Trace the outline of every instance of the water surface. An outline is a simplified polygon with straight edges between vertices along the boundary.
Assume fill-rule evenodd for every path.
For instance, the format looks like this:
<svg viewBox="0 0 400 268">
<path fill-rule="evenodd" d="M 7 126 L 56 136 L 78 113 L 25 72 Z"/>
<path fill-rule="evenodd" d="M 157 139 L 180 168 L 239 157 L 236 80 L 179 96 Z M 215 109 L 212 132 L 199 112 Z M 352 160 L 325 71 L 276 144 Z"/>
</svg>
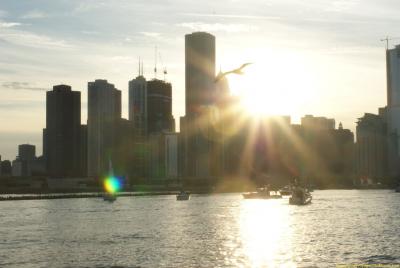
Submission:
<svg viewBox="0 0 400 268">
<path fill-rule="evenodd" d="M 192 195 L 192 200 L 177 202 L 174 196 L 122 197 L 112 204 L 96 198 L 76 199 L 14 201 L 0 202 L 0 267 L 108 267 L 114 265 L 126 267 L 332 267 L 337 263 L 400 263 L 400 194 L 385 190 L 330 190 L 313 192 L 313 204 L 306 206 L 289 206 L 288 199 L 276 200 L 245 200 L 238 194 Z"/>
</svg>

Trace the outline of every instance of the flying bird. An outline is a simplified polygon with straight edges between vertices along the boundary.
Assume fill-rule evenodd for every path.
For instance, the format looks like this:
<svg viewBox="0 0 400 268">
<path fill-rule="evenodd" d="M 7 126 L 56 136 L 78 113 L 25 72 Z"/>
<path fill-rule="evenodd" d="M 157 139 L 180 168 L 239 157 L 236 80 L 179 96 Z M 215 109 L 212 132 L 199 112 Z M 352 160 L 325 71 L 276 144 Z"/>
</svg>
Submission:
<svg viewBox="0 0 400 268">
<path fill-rule="evenodd" d="M 244 74 L 243 69 L 247 66 L 253 64 L 251 63 L 244 63 L 238 68 L 230 71 L 224 72 L 220 72 L 216 77 L 214 82 L 217 82 L 224 77 L 229 74 L 233 74 L 242 75 Z"/>
</svg>

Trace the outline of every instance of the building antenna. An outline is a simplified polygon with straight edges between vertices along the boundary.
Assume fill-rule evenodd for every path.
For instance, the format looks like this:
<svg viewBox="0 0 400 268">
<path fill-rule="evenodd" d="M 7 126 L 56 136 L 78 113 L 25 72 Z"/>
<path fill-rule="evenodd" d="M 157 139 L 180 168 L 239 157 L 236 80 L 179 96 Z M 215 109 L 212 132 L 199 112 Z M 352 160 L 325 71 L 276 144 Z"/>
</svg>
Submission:
<svg viewBox="0 0 400 268">
<path fill-rule="evenodd" d="M 163 71 L 164 79 L 163 78 L 164 82 L 166 80 L 166 76 L 168 73 L 167 74 L 167 69 L 163 62 L 160 51 L 159 54 L 160 62 L 163 67 Z"/>
<path fill-rule="evenodd" d="M 390 49 L 389 48 L 389 40 L 392 40 L 388 38 L 390 37 L 386 36 L 387 37 L 379 40 L 383 42 L 384 41 L 386 41 L 386 50 Z"/>
<path fill-rule="evenodd" d="M 400 39 L 400 37 L 391 37 L 387 36 L 384 38 L 379 40 L 383 42 L 384 40 L 386 43 L 386 50 L 390 49 L 389 48 L 389 41 L 393 40 Z"/>
<path fill-rule="evenodd" d="M 155 58 L 154 73 L 155 79 L 157 79 L 157 46 L 155 46 L 155 55 L 154 53 Z"/>
<path fill-rule="evenodd" d="M 141 74 L 141 64 L 140 60 L 141 60 L 139 55 L 138 68 L 138 76 L 142 75 Z"/>
</svg>

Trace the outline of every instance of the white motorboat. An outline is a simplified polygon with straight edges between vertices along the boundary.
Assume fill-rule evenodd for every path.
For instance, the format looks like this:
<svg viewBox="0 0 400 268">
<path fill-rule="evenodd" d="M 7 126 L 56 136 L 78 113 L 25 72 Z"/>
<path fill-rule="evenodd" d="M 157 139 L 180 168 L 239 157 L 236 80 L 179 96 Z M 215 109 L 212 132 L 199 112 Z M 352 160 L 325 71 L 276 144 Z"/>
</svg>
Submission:
<svg viewBox="0 0 400 268">
<path fill-rule="evenodd" d="M 251 192 L 243 194 L 242 194 L 245 199 L 278 199 L 282 198 L 282 195 L 278 192 L 272 192 L 266 187 L 262 188 L 260 188 L 255 192 Z"/>
</svg>

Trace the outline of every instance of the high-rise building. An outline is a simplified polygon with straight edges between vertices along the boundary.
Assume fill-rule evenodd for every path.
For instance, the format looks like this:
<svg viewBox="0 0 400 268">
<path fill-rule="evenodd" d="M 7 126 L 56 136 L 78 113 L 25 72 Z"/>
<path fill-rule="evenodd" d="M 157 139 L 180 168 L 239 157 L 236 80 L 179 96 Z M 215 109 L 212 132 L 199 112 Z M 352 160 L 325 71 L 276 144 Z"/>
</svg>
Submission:
<svg viewBox="0 0 400 268">
<path fill-rule="evenodd" d="M 213 104 L 214 91 L 215 87 L 214 83 L 215 77 L 215 59 L 216 55 L 215 48 L 215 37 L 209 33 L 203 32 L 193 32 L 195 33 L 185 35 L 185 80 L 186 108 L 186 115 L 190 116 L 200 112 L 201 106 Z"/>
<path fill-rule="evenodd" d="M 138 133 L 144 136 L 151 134 L 160 133 L 163 131 L 175 131 L 175 121 L 172 114 L 172 88 L 171 84 L 161 80 L 155 79 L 148 81 L 141 74 L 135 79 L 129 81 L 129 120 L 133 122 L 134 126 Z"/>
<path fill-rule="evenodd" d="M 400 45 L 398 45 L 393 49 L 388 49 L 386 52 L 387 76 L 387 124 L 388 132 L 387 130 L 388 140 L 388 151 L 389 173 L 389 177 L 396 177 L 400 175 Z"/>
<path fill-rule="evenodd" d="M 161 80 L 154 79 L 147 82 L 147 120 L 148 134 L 159 133 L 163 131 L 174 132 L 175 130 L 175 122 L 172 113 L 172 89 L 171 84 Z"/>
<path fill-rule="evenodd" d="M 301 124 L 305 129 L 310 130 L 322 130 L 335 129 L 335 120 L 333 119 L 329 119 L 325 117 L 315 117 L 312 115 L 305 115 L 305 116 L 301 118 Z"/>
<path fill-rule="evenodd" d="M 80 157 L 80 145 L 81 109 L 81 96 L 79 91 L 72 91 L 70 86 L 66 85 L 55 85 L 52 91 L 48 91 L 46 97 L 46 129 L 44 132 L 44 143 L 46 167 L 48 174 L 55 177 L 78 176 L 80 175 L 82 159 Z"/>
<path fill-rule="evenodd" d="M 181 130 L 183 159 L 182 168 L 184 178 L 197 183 L 210 183 L 218 174 L 213 155 L 215 150 L 214 130 L 211 123 L 215 114 L 216 102 L 215 71 L 215 37 L 209 33 L 201 32 L 196 32 L 185 36 L 185 74 L 186 112 L 185 116 L 181 118 Z"/>
<path fill-rule="evenodd" d="M 22 145 L 18 145 L 18 153 L 19 159 L 30 162 L 35 160 L 36 156 L 36 152 L 35 147 L 34 145 L 26 144 L 20 144 Z"/>
<path fill-rule="evenodd" d="M 387 177 L 387 128 L 385 118 L 380 115 L 365 113 L 363 117 L 358 119 L 356 130 L 357 139 L 356 146 L 356 172 L 358 179 L 360 179 L 362 183 L 382 182 L 381 180 Z"/>
<path fill-rule="evenodd" d="M 143 75 L 139 75 L 136 79 L 129 81 L 129 120 L 133 122 L 135 129 L 137 129 L 139 134 L 143 135 L 147 135 L 147 82 Z"/>
<path fill-rule="evenodd" d="M 107 82 L 107 80 L 96 80 L 93 82 L 88 82 L 88 122 L 87 126 L 88 130 L 88 138 L 87 142 L 88 146 L 88 176 L 102 176 L 107 173 L 109 165 L 109 161 L 113 159 L 113 154 L 117 140 L 118 123 L 121 118 L 121 91 L 116 89 L 114 85 Z"/>
</svg>

